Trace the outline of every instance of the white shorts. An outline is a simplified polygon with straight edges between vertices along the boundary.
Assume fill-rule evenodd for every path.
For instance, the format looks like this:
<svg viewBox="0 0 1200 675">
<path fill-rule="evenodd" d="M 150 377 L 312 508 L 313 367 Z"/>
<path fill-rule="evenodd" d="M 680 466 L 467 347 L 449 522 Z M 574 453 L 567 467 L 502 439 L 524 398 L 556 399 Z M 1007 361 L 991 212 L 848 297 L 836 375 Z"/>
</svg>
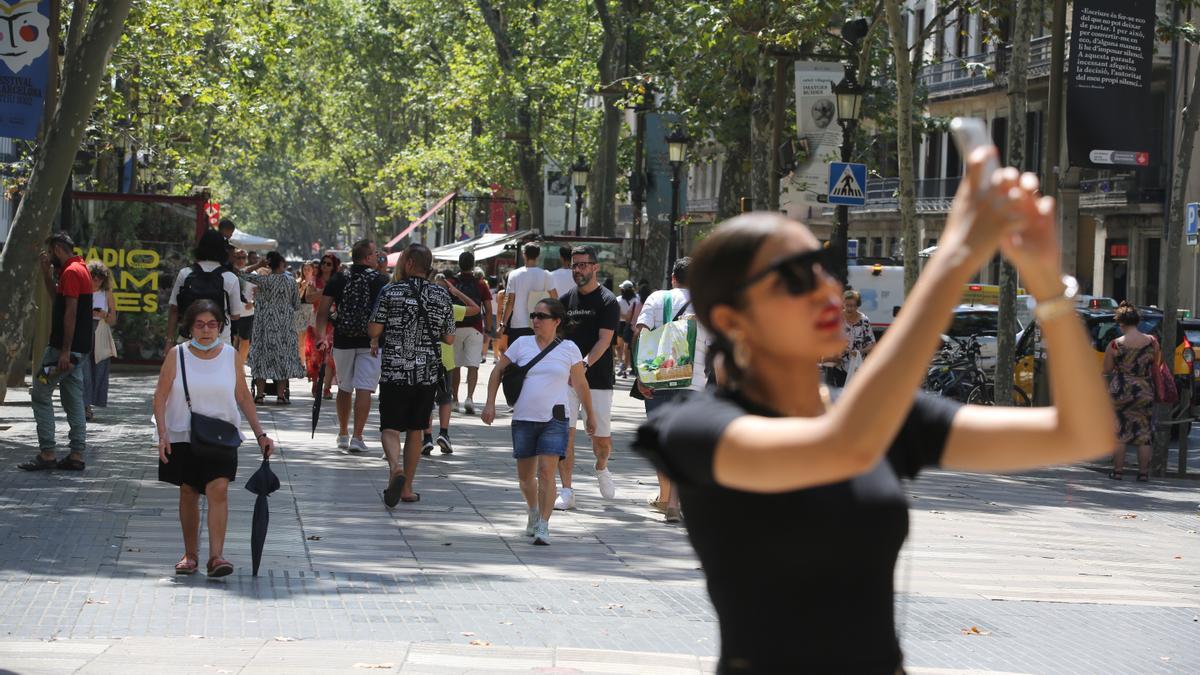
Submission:
<svg viewBox="0 0 1200 675">
<path fill-rule="evenodd" d="M 595 436 L 601 438 L 611 438 L 611 416 L 613 396 L 613 390 L 594 390 L 590 390 L 592 407 L 596 417 L 596 429 Z M 569 428 L 575 428 L 578 418 L 587 416 L 582 414 L 582 404 L 573 388 L 568 388 L 568 406 Z"/>
<path fill-rule="evenodd" d="M 459 327 L 454 331 L 455 339 L 453 345 L 455 367 L 462 367 L 475 368 L 479 367 L 482 361 L 483 334 L 474 328 L 468 327 Z"/>
<path fill-rule="evenodd" d="M 344 349 L 332 349 L 338 381 L 338 388 L 340 392 L 352 392 L 358 390 L 374 392 L 380 379 L 381 361 L 380 356 L 372 356 L 370 348 Z"/>
</svg>

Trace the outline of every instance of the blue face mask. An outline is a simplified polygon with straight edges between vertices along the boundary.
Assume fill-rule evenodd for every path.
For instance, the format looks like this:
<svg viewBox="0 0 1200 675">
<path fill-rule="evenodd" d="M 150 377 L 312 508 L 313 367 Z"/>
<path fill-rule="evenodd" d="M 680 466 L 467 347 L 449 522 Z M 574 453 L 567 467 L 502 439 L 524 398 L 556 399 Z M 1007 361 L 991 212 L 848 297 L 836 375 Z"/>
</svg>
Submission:
<svg viewBox="0 0 1200 675">
<path fill-rule="evenodd" d="M 194 338 L 190 341 L 190 345 L 194 348 L 201 351 L 209 351 L 221 345 L 221 340 L 217 337 L 210 344 L 206 345 L 200 343 Z"/>
</svg>

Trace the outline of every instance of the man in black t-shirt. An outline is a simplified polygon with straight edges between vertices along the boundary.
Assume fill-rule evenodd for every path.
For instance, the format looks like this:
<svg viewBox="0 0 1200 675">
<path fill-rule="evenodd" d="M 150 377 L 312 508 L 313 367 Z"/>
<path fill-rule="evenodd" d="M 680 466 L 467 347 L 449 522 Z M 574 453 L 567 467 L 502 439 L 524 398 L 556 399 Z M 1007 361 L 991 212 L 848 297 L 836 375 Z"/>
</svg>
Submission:
<svg viewBox="0 0 1200 675">
<path fill-rule="evenodd" d="M 619 325 L 620 309 L 615 295 L 597 282 L 597 273 L 599 268 L 596 250 L 588 245 L 572 249 L 571 269 L 576 286 L 560 298 L 567 310 L 567 338 L 574 341 L 585 358 L 588 384 L 591 394 L 596 430 L 591 440 L 596 459 L 595 468 L 601 494 L 606 500 L 615 498 L 615 484 L 607 465 L 612 450 L 611 429 L 611 410 L 615 378 L 612 348 L 614 335 Z M 561 510 L 574 508 L 573 472 L 575 428 L 580 410 L 580 402 L 571 389 L 568 402 L 569 430 L 567 453 L 559 468 L 563 486 L 555 502 L 555 508 Z"/>
<path fill-rule="evenodd" d="M 336 404 L 339 427 L 338 447 L 355 453 L 367 451 L 367 447 L 362 437 L 371 406 L 371 399 L 380 379 L 380 356 L 371 347 L 367 327 L 381 291 L 389 279 L 375 270 L 376 254 L 374 242 L 364 239 L 355 243 L 352 249 L 352 264 L 349 270 L 335 273 L 325 286 L 318 310 L 316 329 L 318 350 L 327 348 L 326 327 L 332 307 L 336 306 L 337 317 L 334 321 L 332 352 L 338 378 L 339 388 Z M 353 437 L 347 433 L 352 406 L 354 414 Z"/>
</svg>

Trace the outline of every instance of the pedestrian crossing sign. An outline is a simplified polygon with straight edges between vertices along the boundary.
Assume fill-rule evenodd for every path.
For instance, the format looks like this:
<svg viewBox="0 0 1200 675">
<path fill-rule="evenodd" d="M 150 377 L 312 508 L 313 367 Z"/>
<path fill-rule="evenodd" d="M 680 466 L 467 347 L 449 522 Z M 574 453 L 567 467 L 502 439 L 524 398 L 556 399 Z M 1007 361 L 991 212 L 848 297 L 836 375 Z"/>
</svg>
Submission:
<svg viewBox="0 0 1200 675">
<path fill-rule="evenodd" d="M 835 205 L 856 206 L 864 206 L 866 202 L 866 165 L 862 164 L 834 162 L 830 164 L 829 180 L 828 203 Z"/>
</svg>

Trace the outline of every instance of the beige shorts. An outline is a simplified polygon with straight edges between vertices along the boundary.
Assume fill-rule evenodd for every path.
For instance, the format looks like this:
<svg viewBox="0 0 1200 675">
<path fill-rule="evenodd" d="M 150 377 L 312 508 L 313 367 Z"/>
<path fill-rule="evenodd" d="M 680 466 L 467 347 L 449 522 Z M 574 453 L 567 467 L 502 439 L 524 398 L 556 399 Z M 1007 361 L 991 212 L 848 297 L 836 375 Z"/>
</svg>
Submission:
<svg viewBox="0 0 1200 675">
<path fill-rule="evenodd" d="M 361 390 L 374 392 L 377 388 L 381 373 L 381 360 L 379 356 L 372 356 L 370 348 L 346 349 L 340 349 L 334 348 L 332 352 L 336 368 L 339 391 L 350 392 Z"/>
<path fill-rule="evenodd" d="M 453 346 L 455 367 L 478 368 L 482 360 L 483 334 L 474 328 L 468 327 L 459 327 L 454 331 L 455 338 Z"/>
<path fill-rule="evenodd" d="M 594 436 L 601 438 L 611 438 L 611 416 L 613 397 L 613 390 L 590 390 L 592 407 L 595 415 L 596 429 Z M 572 387 L 568 392 L 568 419 L 569 428 L 575 428 L 577 420 L 584 416 L 582 412 L 582 404 Z"/>
</svg>

